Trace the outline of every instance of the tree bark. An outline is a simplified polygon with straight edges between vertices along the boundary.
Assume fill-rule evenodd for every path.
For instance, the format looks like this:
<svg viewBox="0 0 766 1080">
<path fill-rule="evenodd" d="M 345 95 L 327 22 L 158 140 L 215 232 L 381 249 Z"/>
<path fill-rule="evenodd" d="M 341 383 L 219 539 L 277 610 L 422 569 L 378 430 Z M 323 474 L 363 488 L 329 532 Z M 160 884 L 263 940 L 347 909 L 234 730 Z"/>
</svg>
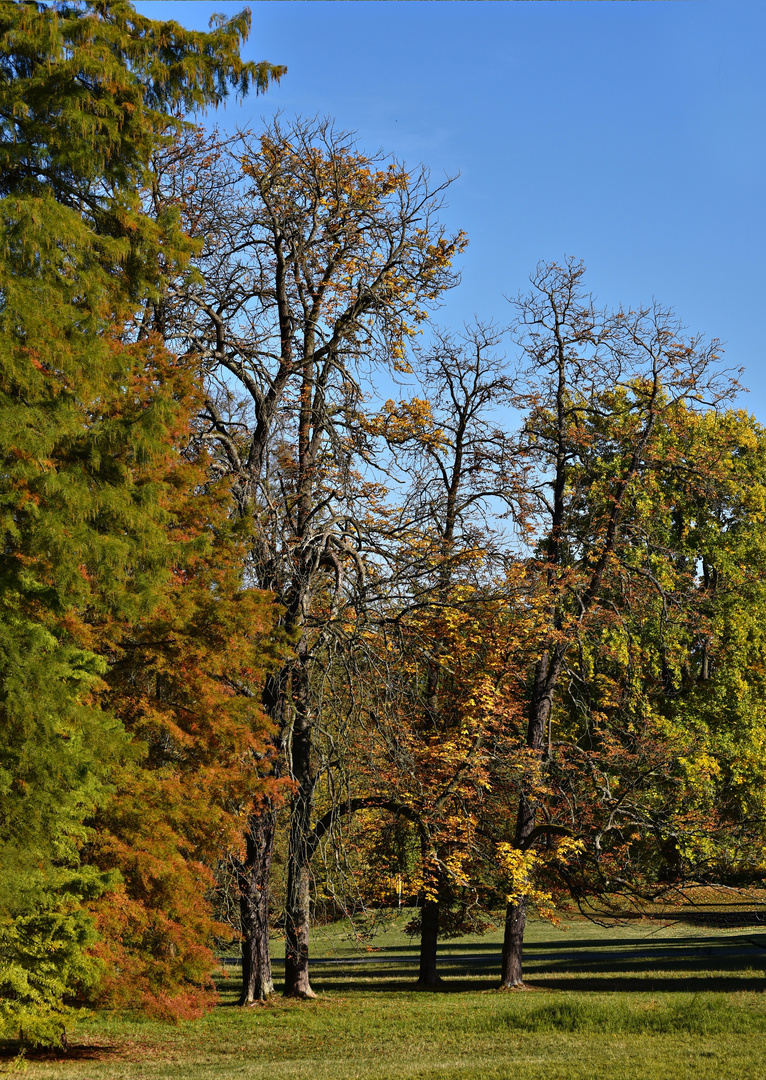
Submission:
<svg viewBox="0 0 766 1080">
<path fill-rule="evenodd" d="M 501 976 L 501 989 L 511 989 L 523 986 L 522 958 L 523 952 L 523 941 L 526 918 L 526 900 L 522 898 L 516 903 L 508 904 L 506 915 L 502 955 Z"/>
<path fill-rule="evenodd" d="M 288 875 L 288 901 L 286 915 L 285 979 L 284 992 L 285 996 L 307 998 L 315 997 L 309 979 L 310 880 L 308 860 L 294 858 L 289 862 Z"/>
<path fill-rule="evenodd" d="M 265 1000 L 274 993 L 269 946 L 269 881 L 275 836 L 276 818 L 275 812 L 269 809 L 251 817 L 248 823 L 245 859 L 239 866 L 238 877 L 242 934 L 242 990 L 238 1005 L 249 1005 Z"/>
<path fill-rule="evenodd" d="M 309 981 L 310 881 L 310 863 L 313 852 L 313 836 L 311 825 L 314 780 L 311 767 L 311 727 L 309 706 L 308 672 L 305 664 L 298 663 L 293 672 L 295 714 L 291 743 L 291 774 L 296 787 L 291 806 L 291 813 L 287 892 L 286 902 L 285 996 L 308 998 L 315 996 Z"/>
<path fill-rule="evenodd" d="M 437 946 L 439 922 L 439 901 L 424 897 L 421 912 L 420 963 L 417 985 L 418 989 L 433 989 L 439 986 L 442 982 L 437 973 Z"/>
</svg>

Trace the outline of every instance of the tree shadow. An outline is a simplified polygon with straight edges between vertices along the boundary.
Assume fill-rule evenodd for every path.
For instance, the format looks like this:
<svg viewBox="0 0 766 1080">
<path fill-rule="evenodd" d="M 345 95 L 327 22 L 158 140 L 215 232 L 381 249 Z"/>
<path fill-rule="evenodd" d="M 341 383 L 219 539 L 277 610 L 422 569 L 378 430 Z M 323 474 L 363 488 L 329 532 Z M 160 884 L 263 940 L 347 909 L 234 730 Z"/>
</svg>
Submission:
<svg viewBox="0 0 766 1080">
<path fill-rule="evenodd" d="M 561 979 L 534 972 L 525 972 L 525 986 L 527 990 L 550 991 L 566 991 L 572 993 L 639 993 L 762 992 L 764 988 L 764 976 L 748 974 L 726 976 L 663 974 L 633 977 L 616 975 L 610 978 L 595 977 L 586 973 L 575 973 Z M 313 979 L 312 984 L 316 992 L 326 994 L 358 992 L 362 989 L 373 992 L 413 992 L 443 994 L 475 993 L 499 990 L 499 969 L 493 977 L 484 976 L 476 977 L 454 976 L 442 971 L 442 982 L 437 986 L 425 991 L 417 986 L 412 976 L 387 979 L 370 979 L 362 983 L 357 979 Z"/>
<path fill-rule="evenodd" d="M 97 1061 L 106 1060 L 120 1054 L 122 1048 L 114 1044 L 106 1043 L 69 1044 L 66 1048 L 58 1047 L 29 1047 L 17 1041 L 5 1041 L 0 1043 L 0 1062 L 5 1062 L 20 1058 L 22 1062 L 37 1062 L 60 1063 L 80 1061 Z"/>
<path fill-rule="evenodd" d="M 652 941 L 635 937 L 595 938 L 572 941 L 534 943 L 524 951 L 525 981 L 536 988 L 588 992 L 637 991 L 764 990 L 764 979 L 757 969 L 766 969 L 766 948 L 758 941 L 744 937 L 697 935 L 690 937 Z M 325 992 L 346 992 L 362 989 L 377 991 L 414 990 L 417 958 L 402 954 L 403 950 L 383 950 L 371 956 L 318 959 L 312 962 L 312 986 Z M 439 955 L 438 972 L 443 982 L 433 989 L 434 994 L 497 989 L 500 978 L 500 951 L 497 943 L 450 945 L 450 952 Z"/>
<path fill-rule="evenodd" d="M 563 990 L 580 993 L 637 992 L 651 993 L 658 992 L 676 992 L 693 993 L 758 991 L 764 991 L 764 977 L 750 973 L 729 976 L 715 975 L 664 975 L 658 973 L 656 977 L 642 977 L 616 976 L 607 980 L 577 974 L 561 979 L 530 973 L 528 980 L 531 987 L 550 990 Z"/>
</svg>

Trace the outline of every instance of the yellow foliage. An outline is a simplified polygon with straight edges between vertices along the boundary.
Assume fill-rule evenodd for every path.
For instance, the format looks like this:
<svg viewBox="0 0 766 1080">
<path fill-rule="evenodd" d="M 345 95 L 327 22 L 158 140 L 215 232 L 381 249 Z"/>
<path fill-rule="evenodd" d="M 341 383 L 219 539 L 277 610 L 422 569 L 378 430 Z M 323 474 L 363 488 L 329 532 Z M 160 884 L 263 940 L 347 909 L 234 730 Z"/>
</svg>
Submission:
<svg viewBox="0 0 766 1080">
<path fill-rule="evenodd" d="M 508 880 L 508 889 L 505 900 L 509 903 L 517 903 L 523 900 L 535 907 L 541 916 L 555 923 L 557 919 L 555 912 L 551 893 L 540 889 L 535 882 L 535 878 L 546 864 L 554 861 L 565 864 L 583 850 L 585 846 L 582 840 L 572 837 L 563 837 L 558 840 L 555 847 L 550 851 L 539 852 L 532 849 L 522 850 L 509 843 L 497 843 L 498 861 Z"/>
</svg>

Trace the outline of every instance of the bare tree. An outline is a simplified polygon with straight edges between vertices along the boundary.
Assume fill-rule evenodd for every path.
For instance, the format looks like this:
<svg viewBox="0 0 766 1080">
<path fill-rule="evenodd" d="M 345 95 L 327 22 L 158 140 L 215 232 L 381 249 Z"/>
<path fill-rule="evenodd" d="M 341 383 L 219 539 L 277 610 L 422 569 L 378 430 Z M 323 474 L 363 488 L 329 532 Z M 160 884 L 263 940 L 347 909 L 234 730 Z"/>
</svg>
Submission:
<svg viewBox="0 0 766 1080">
<path fill-rule="evenodd" d="M 253 583 L 273 591 L 284 610 L 283 623 L 294 644 L 294 657 L 264 686 L 263 701 L 276 726 L 280 765 L 292 786 L 286 912 L 286 995 L 312 996 L 308 972 L 309 900 L 312 812 L 316 773 L 311 743 L 317 718 L 310 673 L 327 639 L 358 611 L 364 591 L 365 536 L 379 491 L 362 476 L 371 450 L 362 380 L 403 365 L 407 341 L 443 291 L 457 281 L 450 261 L 465 243 L 461 235 L 447 238 L 436 219 L 443 187 L 431 188 L 426 172 L 411 173 L 398 163 L 360 152 L 351 136 L 335 131 L 329 122 L 299 120 L 287 126 L 276 120 L 261 136 L 243 135 L 225 145 L 193 141 L 158 172 L 157 197 L 165 208 L 178 204 L 187 228 L 202 240 L 202 250 L 187 278 L 174 281 L 154 318 L 180 349 L 197 355 L 209 391 L 199 435 L 216 446 L 218 471 L 230 477 L 239 511 L 251 528 Z M 241 872 L 245 944 L 245 1002 L 268 995 L 272 989 L 267 950 L 268 869 L 273 843 L 273 816 L 269 809 L 249 822 L 248 855 Z"/>
</svg>

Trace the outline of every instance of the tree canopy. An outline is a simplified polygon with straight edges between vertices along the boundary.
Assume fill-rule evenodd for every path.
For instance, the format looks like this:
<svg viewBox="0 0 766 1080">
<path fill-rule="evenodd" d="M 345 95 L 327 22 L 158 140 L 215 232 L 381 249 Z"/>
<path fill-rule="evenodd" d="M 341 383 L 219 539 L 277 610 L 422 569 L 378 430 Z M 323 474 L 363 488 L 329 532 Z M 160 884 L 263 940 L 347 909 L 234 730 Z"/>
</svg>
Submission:
<svg viewBox="0 0 766 1080">
<path fill-rule="evenodd" d="M 541 264 L 517 299 L 509 329 L 479 322 L 458 333 L 429 324 L 443 294 L 458 284 L 463 232 L 448 233 L 439 220 L 445 188 L 320 119 L 283 120 L 226 139 L 193 125 L 195 112 L 280 79 L 284 68 L 241 60 L 251 16 L 217 17 L 206 34 L 140 15 L 124 0 L 0 5 L 0 1036 L 60 1042 L 73 1009 L 88 1002 L 135 1007 L 165 1019 L 197 1016 L 215 1000 L 209 973 L 216 944 L 243 945 L 243 1005 L 274 993 L 268 935 L 277 923 L 285 936 L 285 993 L 310 998 L 309 932 L 316 897 L 352 918 L 391 902 L 395 886 L 416 909 L 409 929 L 420 936 L 420 986 L 437 985 L 437 937 L 479 927 L 504 908 L 503 986 L 521 985 L 524 925 L 531 906 L 548 915 L 563 896 L 615 905 L 694 881 L 762 882 L 765 810 L 764 429 L 730 404 L 739 387 L 717 344 L 689 334 L 665 307 L 603 309 L 588 292 L 581 263 Z"/>
</svg>

